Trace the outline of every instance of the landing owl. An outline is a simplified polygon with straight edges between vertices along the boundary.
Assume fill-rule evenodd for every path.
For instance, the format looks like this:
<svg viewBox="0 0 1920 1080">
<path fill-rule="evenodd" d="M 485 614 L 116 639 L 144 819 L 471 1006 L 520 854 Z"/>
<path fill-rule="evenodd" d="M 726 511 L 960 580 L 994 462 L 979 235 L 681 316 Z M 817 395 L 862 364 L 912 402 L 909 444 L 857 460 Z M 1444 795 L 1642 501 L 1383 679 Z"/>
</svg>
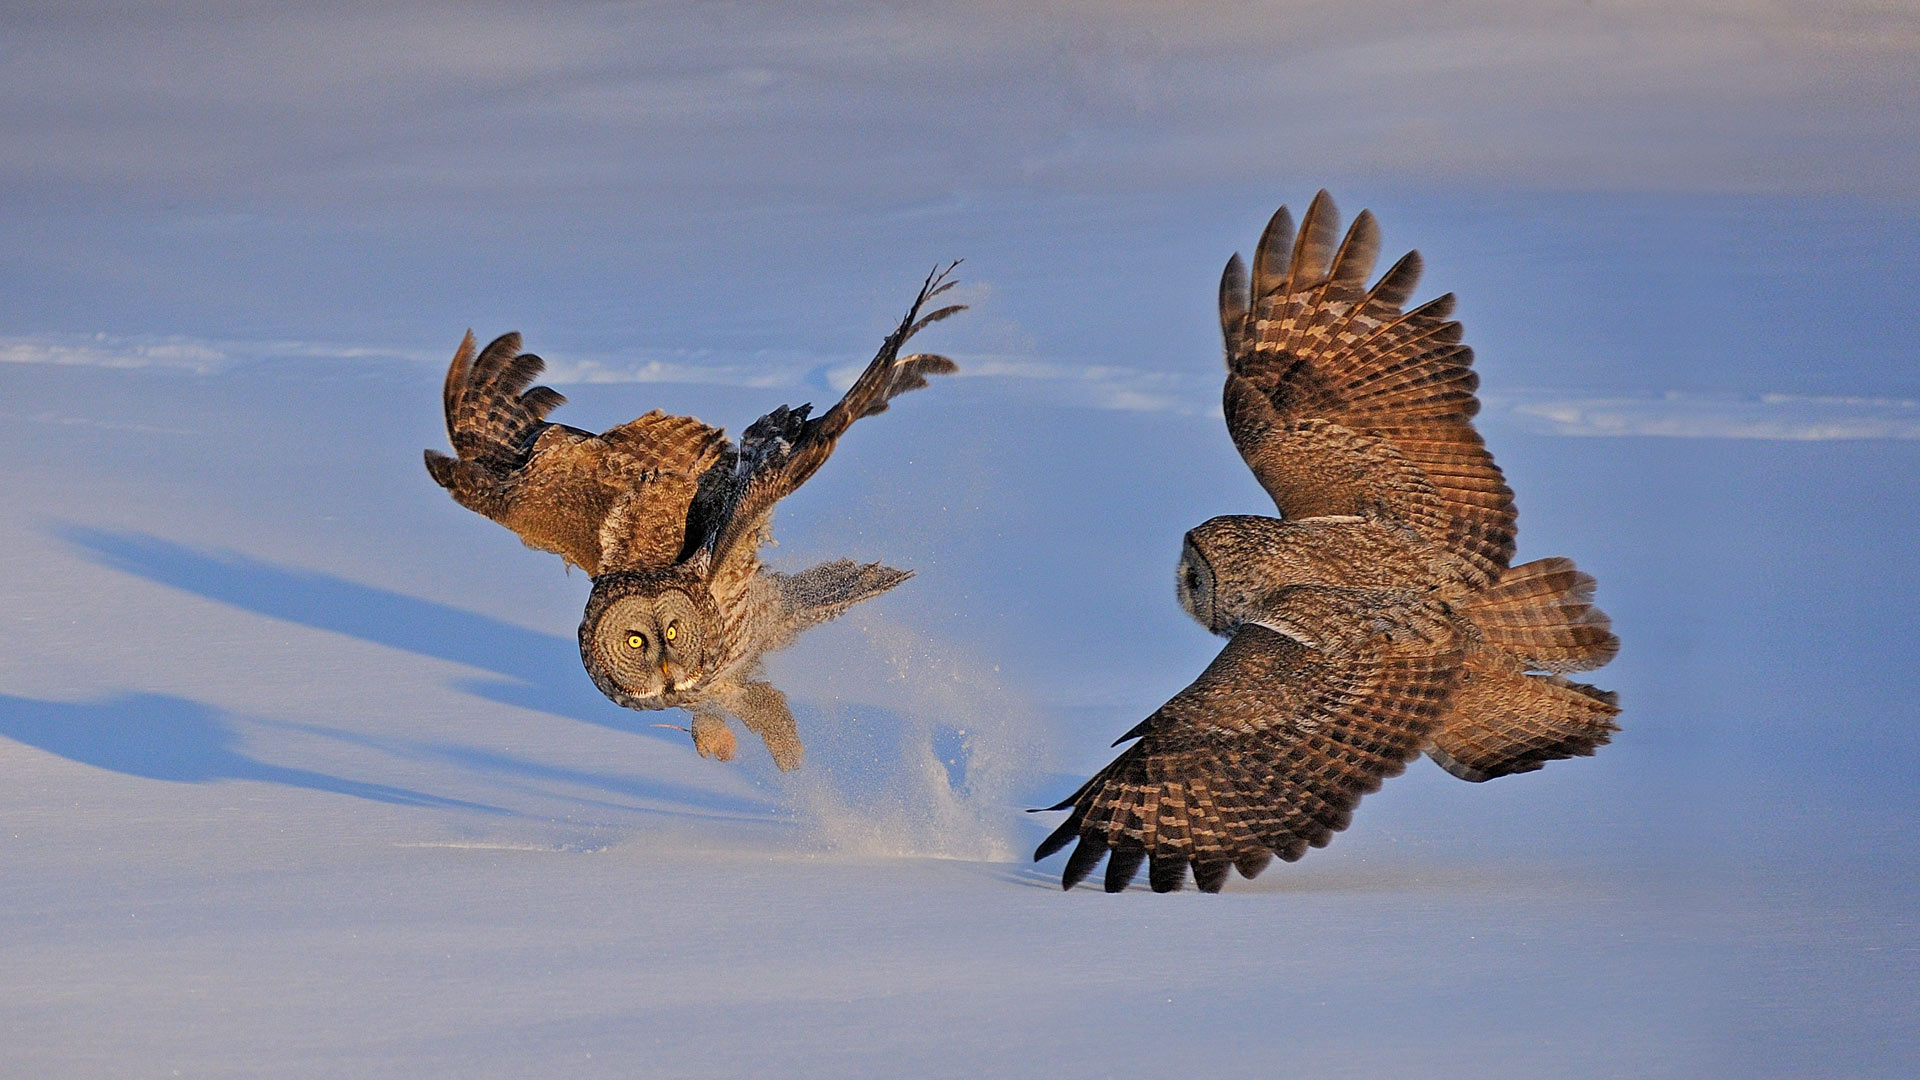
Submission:
<svg viewBox="0 0 1920 1080">
<path fill-rule="evenodd" d="M 1037 849 L 1036 860 L 1079 840 L 1062 874 L 1069 889 L 1111 852 L 1104 887 L 1123 890 L 1145 860 L 1154 891 L 1178 889 L 1190 864 L 1202 890 L 1218 891 L 1232 867 L 1252 878 L 1276 855 L 1291 862 L 1348 826 L 1356 803 L 1423 750 L 1455 776 L 1474 781 L 1537 769 L 1550 760 L 1591 753 L 1615 731 L 1615 695 L 1560 676 L 1604 665 L 1619 648 L 1605 616 L 1592 605 L 1593 579 L 1558 557 L 1513 566 L 1516 514 L 1512 493 L 1472 424 L 1477 383 L 1449 295 L 1404 311 L 1421 270 L 1417 252 L 1406 256 L 1368 287 L 1380 240 L 1374 217 L 1363 211 L 1342 239 L 1333 203 L 1323 190 L 1295 229 L 1284 207 L 1269 221 L 1250 274 L 1237 255 L 1228 263 L 1219 295 L 1228 371 L 1222 400 L 1230 438 L 1283 517 L 1217 517 L 1187 533 L 1176 575 L 1176 596 L 1189 615 L 1230 642 L 1200 678 L 1119 741 L 1140 740 L 1055 809 L 1072 813 Z"/>
<path fill-rule="evenodd" d="M 641 711 L 681 707 L 691 714 L 690 733 L 699 754 L 729 761 L 738 746 L 725 718 L 734 716 L 762 739 L 781 770 L 797 768 L 804 752 L 784 695 L 762 679 L 761 657 L 788 644 L 801 632 L 903 582 L 911 572 L 839 559 L 789 576 L 764 567 L 757 552 L 769 540 L 773 506 L 815 473 L 853 421 L 885 411 L 891 399 L 957 367 L 936 354 L 899 355 L 903 345 L 925 326 L 964 309 L 960 304 L 925 310 L 952 286 L 948 269 L 929 276 L 905 317 L 838 403 L 815 419 L 809 406 L 777 408 L 747 427 L 737 448 L 719 430 L 691 417 L 654 411 L 598 435 L 543 419 L 566 399 L 546 386 L 530 386 L 545 365 L 538 356 L 521 352 L 519 334 L 505 334 L 477 353 L 470 332 L 451 361 L 444 388 L 444 411 L 455 458 L 427 449 L 426 468 L 457 502 L 512 529 L 528 546 L 556 553 L 591 576 L 593 585 L 577 635 L 582 661 L 597 687 L 615 703 Z"/>
</svg>

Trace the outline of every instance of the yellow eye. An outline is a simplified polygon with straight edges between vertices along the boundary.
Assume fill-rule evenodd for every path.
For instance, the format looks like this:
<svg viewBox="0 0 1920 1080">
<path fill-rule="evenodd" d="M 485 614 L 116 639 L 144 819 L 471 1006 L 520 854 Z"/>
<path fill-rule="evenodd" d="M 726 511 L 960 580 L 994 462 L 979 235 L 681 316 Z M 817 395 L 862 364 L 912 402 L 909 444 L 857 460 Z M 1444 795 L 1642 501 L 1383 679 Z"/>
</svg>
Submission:
<svg viewBox="0 0 1920 1080">
<path fill-rule="evenodd" d="M 645 636 L 635 633 L 629 634 L 626 640 L 629 647 L 633 649 L 640 649 L 645 647 Z"/>
<path fill-rule="evenodd" d="M 668 641 L 676 640 L 678 635 L 677 627 L 677 623 L 669 625 L 666 630 L 665 635 Z"/>
</svg>

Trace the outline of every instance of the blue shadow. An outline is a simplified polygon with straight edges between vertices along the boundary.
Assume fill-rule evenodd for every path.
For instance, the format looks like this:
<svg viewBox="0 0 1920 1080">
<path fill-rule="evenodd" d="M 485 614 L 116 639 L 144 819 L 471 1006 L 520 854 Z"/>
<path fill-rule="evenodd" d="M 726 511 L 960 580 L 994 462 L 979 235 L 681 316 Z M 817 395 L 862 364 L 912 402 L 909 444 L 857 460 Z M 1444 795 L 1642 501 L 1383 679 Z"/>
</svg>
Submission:
<svg viewBox="0 0 1920 1080">
<path fill-rule="evenodd" d="M 205 783 L 227 780 L 255 780 L 351 796 L 392 804 L 454 808 L 503 813 L 499 808 L 261 762 L 240 751 L 240 735 L 214 710 L 191 700 L 156 694 L 126 694 L 102 702 L 71 704 L 0 695 L 0 735 L 76 762 L 137 777 L 185 783 Z"/>
<path fill-rule="evenodd" d="M 297 722 L 266 721 L 276 726 L 413 760 L 440 761 L 541 794 L 553 794 L 541 784 L 594 789 L 619 797 L 644 802 L 682 804 L 676 809 L 575 797 L 576 801 L 626 810 L 730 820 L 764 820 L 770 807 L 765 801 L 731 796 L 662 781 L 612 772 L 569 768 L 453 743 L 422 742 L 341 730 Z"/>
<path fill-rule="evenodd" d="M 489 700 L 561 716 L 652 738 L 683 740 L 604 700 L 583 672 L 575 639 L 533 631 L 460 609 L 311 571 L 278 566 L 235 553 L 202 551 L 149 535 L 67 526 L 56 533 L 103 565 L 252 612 L 492 672 L 498 678 L 458 679 L 458 688 Z"/>
</svg>

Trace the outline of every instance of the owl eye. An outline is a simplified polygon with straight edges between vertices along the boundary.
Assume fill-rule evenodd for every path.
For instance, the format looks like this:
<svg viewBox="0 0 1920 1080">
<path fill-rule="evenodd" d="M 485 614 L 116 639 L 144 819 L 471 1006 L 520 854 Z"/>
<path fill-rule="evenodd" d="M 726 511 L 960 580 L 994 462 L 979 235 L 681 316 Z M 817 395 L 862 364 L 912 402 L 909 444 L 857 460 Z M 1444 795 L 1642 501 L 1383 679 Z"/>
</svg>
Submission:
<svg viewBox="0 0 1920 1080">
<path fill-rule="evenodd" d="M 646 639 L 643 634 L 635 633 L 631 633 L 626 637 L 626 642 L 629 648 L 637 650 L 645 647 L 646 643 Z"/>
<path fill-rule="evenodd" d="M 665 634 L 666 639 L 670 641 L 676 640 L 678 635 L 677 622 L 670 623 L 666 629 Z"/>
</svg>

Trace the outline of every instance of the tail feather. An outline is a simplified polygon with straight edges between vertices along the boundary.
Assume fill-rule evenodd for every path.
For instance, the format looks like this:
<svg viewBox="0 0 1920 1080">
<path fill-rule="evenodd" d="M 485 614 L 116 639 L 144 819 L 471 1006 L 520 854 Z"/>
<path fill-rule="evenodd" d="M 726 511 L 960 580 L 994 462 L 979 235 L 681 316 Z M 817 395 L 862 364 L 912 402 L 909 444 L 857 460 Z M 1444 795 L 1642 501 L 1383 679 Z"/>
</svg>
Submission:
<svg viewBox="0 0 1920 1080">
<path fill-rule="evenodd" d="M 782 598 L 793 622 L 795 632 L 837 618 L 853 605 L 889 590 L 913 576 L 911 572 L 873 563 L 860 564 L 848 558 L 817 565 L 795 575 L 780 575 L 778 579 Z"/>
<path fill-rule="evenodd" d="M 1528 667 L 1549 672 L 1587 671 L 1605 665 L 1618 653 L 1619 640 L 1611 631 L 1609 618 L 1593 604 L 1595 580 L 1564 558 L 1547 558 L 1509 568 L 1495 585 L 1473 595 L 1463 606 L 1463 613 L 1478 626 L 1487 642 L 1511 654 Z"/>
<path fill-rule="evenodd" d="M 1537 770 L 1550 761 L 1591 755 L 1619 729 L 1614 719 L 1620 711 L 1616 694 L 1557 676 L 1525 674 L 1509 661 L 1485 653 L 1468 659 L 1468 676 L 1456 693 L 1452 711 L 1434 735 L 1427 755 L 1450 773 L 1468 781 L 1481 782 L 1494 777 Z"/>
</svg>

